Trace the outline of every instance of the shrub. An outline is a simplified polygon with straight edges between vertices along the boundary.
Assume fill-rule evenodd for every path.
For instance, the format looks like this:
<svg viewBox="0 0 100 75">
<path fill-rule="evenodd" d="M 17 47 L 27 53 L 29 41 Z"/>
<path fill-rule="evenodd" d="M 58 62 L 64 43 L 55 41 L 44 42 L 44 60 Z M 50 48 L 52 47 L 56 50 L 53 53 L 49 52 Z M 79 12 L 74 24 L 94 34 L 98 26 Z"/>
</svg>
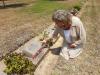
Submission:
<svg viewBox="0 0 100 75">
<path fill-rule="evenodd" d="M 80 5 L 76 5 L 72 8 L 79 10 L 77 11 L 80 11 L 81 7 Z"/>
<path fill-rule="evenodd" d="M 30 61 L 26 58 L 25 59 L 24 55 L 15 53 L 13 53 L 9 55 L 4 58 L 4 62 L 6 65 L 7 66 L 5 70 L 3 71 L 6 73 L 11 75 L 12 74 L 22 74 L 20 75 L 27 74 L 28 73 L 33 75 L 33 73 L 35 70 L 35 65 Z"/>
</svg>

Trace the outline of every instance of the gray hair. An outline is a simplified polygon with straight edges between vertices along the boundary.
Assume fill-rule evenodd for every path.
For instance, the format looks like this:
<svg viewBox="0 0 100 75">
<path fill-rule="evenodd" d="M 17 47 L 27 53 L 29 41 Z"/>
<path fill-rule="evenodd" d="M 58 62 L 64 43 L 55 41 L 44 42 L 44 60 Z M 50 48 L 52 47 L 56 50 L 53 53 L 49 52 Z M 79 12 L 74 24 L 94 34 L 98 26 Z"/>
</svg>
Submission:
<svg viewBox="0 0 100 75">
<path fill-rule="evenodd" d="M 58 20 L 59 21 L 69 21 L 70 17 L 72 14 L 69 12 L 65 10 L 58 10 L 54 12 L 52 16 L 52 20 L 54 21 Z"/>
</svg>

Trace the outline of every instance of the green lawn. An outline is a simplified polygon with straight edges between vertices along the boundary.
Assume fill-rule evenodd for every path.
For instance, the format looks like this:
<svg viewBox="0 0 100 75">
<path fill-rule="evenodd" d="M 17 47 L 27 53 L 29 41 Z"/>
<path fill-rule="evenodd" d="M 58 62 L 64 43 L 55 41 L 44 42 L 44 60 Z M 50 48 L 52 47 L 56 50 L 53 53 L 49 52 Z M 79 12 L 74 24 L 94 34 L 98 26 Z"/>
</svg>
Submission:
<svg viewBox="0 0 100 75">
<path fill-rule="evenodd" d="M 75 6 L 81 6 L 82 5 L 82 1 L 80 0 L 73 0 L 72 2 L 66 1 L 54 1 L 50 0 L 52 1 L 48 0 L 38 0 L 29 7 L 23 9 L 23 11 L 27 12 L 28 13 L 34 13 L 40 15 L 47 15 L 51 14 L 54 10 L 61 9 L 67 9 L 65 10 L 73 8 Z"/>
</svg>

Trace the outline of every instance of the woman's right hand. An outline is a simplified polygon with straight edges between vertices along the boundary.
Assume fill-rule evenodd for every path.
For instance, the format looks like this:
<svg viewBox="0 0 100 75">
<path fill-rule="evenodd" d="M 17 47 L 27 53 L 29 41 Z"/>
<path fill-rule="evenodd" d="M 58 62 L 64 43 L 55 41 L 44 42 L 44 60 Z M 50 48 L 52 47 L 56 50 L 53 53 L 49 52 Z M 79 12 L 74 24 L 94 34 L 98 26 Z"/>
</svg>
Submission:
<svg viewBox="0 0 100 75">
<path fill-rule="evenodd" d="M 45 46 L 49 47 L 53 45 L 53 42 L 51 38 L 47 39 L 46 39 L 42 41 L 42 46 L 47 45 Z"/>
</svg>

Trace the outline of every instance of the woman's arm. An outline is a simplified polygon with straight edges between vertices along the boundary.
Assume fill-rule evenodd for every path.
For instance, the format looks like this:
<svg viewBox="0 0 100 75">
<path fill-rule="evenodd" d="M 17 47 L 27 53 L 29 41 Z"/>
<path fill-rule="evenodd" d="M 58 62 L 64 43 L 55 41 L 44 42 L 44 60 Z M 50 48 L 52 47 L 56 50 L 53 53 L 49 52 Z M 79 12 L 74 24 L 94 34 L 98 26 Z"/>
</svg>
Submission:
<svg viewBox="0 0 100 75">
<path fill-rule="evenodd" d="M 74 20 L 76 22 L 74 22 L 76 26 L 76 30 L 78 37 L 78 38 L 75 42 L 70 45 L 71 48 L 75 48 L 77 46 L 81 44 L 85 44 L 86 40 L 86 32 L 84 27 L 83 24 L 79 18 L 78 18 Z"/>
<path fill-rule="evenodd" d="M 76 41 L 75 42 L 76 45 L 83 44 L 86 42 L 86 32 L 84 27 L 81 21 L 80 20 L 77 30 L 78 28 L 78 31 L 79 39 Z"/>
</svg>

